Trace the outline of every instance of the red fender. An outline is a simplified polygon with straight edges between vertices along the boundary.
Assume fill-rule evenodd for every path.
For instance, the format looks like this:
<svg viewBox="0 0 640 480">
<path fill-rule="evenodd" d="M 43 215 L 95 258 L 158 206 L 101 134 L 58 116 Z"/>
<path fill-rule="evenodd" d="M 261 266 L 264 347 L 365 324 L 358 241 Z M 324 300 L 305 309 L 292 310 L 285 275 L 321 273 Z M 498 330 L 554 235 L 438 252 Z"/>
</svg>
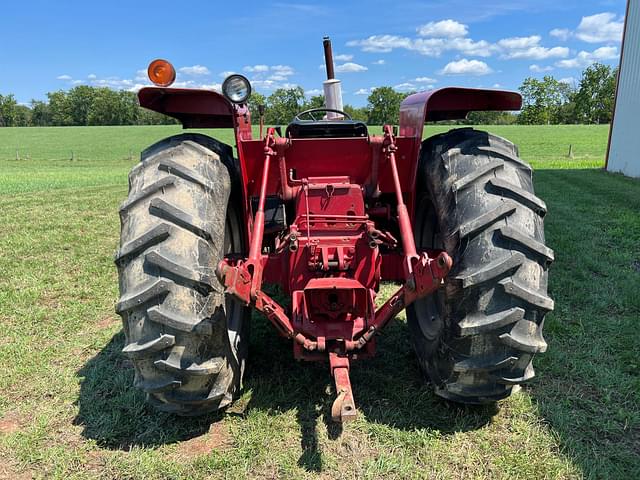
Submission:
<svg viewBox="0 0 640 480">
<path fill-rule="evenodd" d="M 211 90 L 148 87 L 141 89 L 138 93 L 139 104 L 143 107 L 170 116 L 179 120 L 185 128 L 237 128 L 243 123 L 248 123 L 248 112 L 245 106 L 235 106 L 221 94 Z M 242 122 L 238 117 L 244 117 Z"/>
<path fill-rule="evenodd" d="M 467 114 L 472 111 L 516 111 L 521 109 L 522 101 L 521 95 L 516 92 L 508 91 L 454 87 L 448 87 L 419 93 L 408 96 L 402 103 L 400 109 L 400 136 L 415 138 L 417 152 L 421 143 L 424 123 L 428 121 L 453 120 L 466 118 Z"/>
</svg>

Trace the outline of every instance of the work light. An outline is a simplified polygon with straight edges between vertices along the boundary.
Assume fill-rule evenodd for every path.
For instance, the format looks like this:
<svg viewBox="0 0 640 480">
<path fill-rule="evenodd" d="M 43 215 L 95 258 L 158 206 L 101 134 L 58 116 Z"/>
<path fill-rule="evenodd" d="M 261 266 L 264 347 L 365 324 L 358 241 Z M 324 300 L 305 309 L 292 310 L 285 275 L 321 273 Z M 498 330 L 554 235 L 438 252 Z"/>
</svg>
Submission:
<svg viewBox="0 0 640 480">
<path fill-rule="evenodd" d="M 222 91 L 225 97 L 232 102 L 238 104 L 246 103 L 251 93 L 251 86 L 249 80 L 242 75 L 236 74 L 232 74 L 225 79 L 222 86 Z"/>
</svg>

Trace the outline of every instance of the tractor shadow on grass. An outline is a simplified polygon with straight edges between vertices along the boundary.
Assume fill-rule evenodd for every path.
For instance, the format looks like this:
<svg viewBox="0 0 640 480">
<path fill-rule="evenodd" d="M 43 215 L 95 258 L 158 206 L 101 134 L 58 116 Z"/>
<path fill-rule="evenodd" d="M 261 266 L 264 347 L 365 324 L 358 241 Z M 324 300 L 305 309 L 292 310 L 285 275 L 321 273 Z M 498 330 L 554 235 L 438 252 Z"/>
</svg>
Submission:
<svg viewBox="0 0 640 480">
<path fill-rule="evenodd" d="M 495 405 L 483 407 L 461 406 L 446 402 L 435 395 L 421 374 L 409 340 L 409 333 L 406 323 L 394 320 L 378 338 L 378 352 L 375 358 L 352 363 L 351 380 L 358 413 L 370 423 L 384 424 L 400 430 L 430 429 L 445 434 L 479 429 L 488 424 L 498 411 Z M 318 424 L 323 423 L 329 440 L 339 439 L 344 427 L 331 421 L 331 406 L 335 397 L 332 378 L 330 377 L 328 364 L 300 362 L 293 360 L 290 344 L 277 336 L 266 322 L 255 325 L 260 319 L 254 318 L 252 349 L 245 387 L 253 392 L 245 410 L 245 415 L 253 409 L 277 414 L 294 409 L 300 427 L 302 453 L 297 463 L 306 470 L 316 472 L 323 471 L 323 457 L 318 436 Z"/>
<path fill-rule="evenodd" d="M 104 448 L 127 451 L 136 446 L 152 447 L 184 441 L 207 433 L 212 423 L 219 421 L 224 415 L 220 413 L 197 417 L 177 417 L 173 415 L 156 411 L 145 402 L 145 395 L 133 387 L 133 366 L 121 352 L 124 345 L 124 333 L 120 330 L 99 353 L 88 361 L 77 373 L 81 380 L 80 393 L 77 402 L 79 412 L 73 424 L 83 426 L 82 436 L 95 440 L 100 447 Z"/>
<path fill-rule="evenodd" d="M 145 403 L 145 395 L 133 387 L 133 367 L 121 352 L 124 342 L 124 333 L 117 333 L 102 350 L 77 372 L 81 380 L 80 394 L 77 403 L 79 411 L 74 423 L 83 427 L 83 436 L 95 440 L 101 448 L 128 450 L 135 446 L 154 447 L 188 440 L 206 434 L 213 423 L 220 421 L 226 415 L 247 416 L 253 409 L 275 415 L 294 410 L 300 427 L 302 452 L 298 465 L 309 471 L 321 471 L 322 455 L 317 434 L 319 422 L 323 422 L 329 439 L 337 439 L 342 433 L 342 426 L 330 421 L 330 409 L 334 399 L 333 386 L 327 364 L 297 362 L 292 358 L 291 343 L 279 337 L 264 318 L 254 314 L 249 364 L 245 378 L 245 391 L 251 391 L 247 405 L 232 406 L 228 412 L 190 418 L 158 412 Z M 438 399 L 422 378 L 408 340 L 406 323 L 394 322 L 379 339 L 378 354 L 375 358 L 353 364 L 351 379 L 359 413 L 370 422 L 381 423 L 400 429 L 429 428 L 446 434 L 480 428 L 488 423 L 496 412 L 495 408 L 458 407 Z"/>
</svg>

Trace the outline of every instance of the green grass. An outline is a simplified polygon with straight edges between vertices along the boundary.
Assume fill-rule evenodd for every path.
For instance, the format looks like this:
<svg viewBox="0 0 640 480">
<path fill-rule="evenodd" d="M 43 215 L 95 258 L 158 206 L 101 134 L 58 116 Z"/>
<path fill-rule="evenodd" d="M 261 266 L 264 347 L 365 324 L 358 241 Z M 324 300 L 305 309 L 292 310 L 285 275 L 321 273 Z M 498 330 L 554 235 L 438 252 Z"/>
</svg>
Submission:
<svg viewBox="0 0 640 480">
<path fill-rule="evenodd" d="M 547 240 L 557 257 L 550 275 L 550 291 L 557 309 L 547 317 L 545 332 L 550 351 L 534 359 L 538 376 L 523 391 L 493 408 L 463 408 L 438 400 L 422 381 L 409 343 L 405 316 L 401 315 L 380 338 L 378 357 L 354 366 L 351 377 L 361 418 L 341 429 L 327 421 L 332 397 L 327 390 L 331 383 L 325 366 L 293 362 L 289 343 L 279 338 L 264 318 L 254 315 L 250 365 L 242 398 L 226 413 L 197 419 L 182 419 L 155 412 L 144 404 L 143 395 L 132 389 L 132 367 L 120 353 L 124 341 L 120 323 L 113 311 L 117 295 L 117 276 L 111 259 L 120 235 L 116 209 L 126 195 L 126 174 L 135 161 L 128 156 L 160 138 L 179 131 L 177 127 L 120 127 L 0 129 L 0 311 L 0 478 L 248 478 L 640 478 L 640 387 L 637 325 L 640 309 L 640 181 L 602 172 L 607 127 L 553 127 L 493 127 L 489 130 L 519 143 L 522 156 L 535 165 L 536 191 L 550 206 L 546 221 Z M 14 160 L 16 145 L 29 154 L 31 159 Z M 568 144 L 573 144 L 575 159 L 567 159 Z M 427 127 L 429 134 L 447 129 Z M 229 133 L 215 134 L 229 142 Z"/>
</svg>

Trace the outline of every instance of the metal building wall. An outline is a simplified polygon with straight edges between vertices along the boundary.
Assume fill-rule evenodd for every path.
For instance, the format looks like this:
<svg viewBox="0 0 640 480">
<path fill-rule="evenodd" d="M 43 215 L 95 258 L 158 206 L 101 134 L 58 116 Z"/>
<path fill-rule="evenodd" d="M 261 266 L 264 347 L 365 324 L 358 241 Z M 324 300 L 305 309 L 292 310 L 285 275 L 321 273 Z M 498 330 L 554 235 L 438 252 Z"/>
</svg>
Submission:
<svg viewBox="0 0 640 480">
<path fill-rule="evenodd" d="M 623 39 L 615 109 L 611 130 L 607 161 L 607 170 L 615 172 L 621 172 L 629 176 L 640 177 L 640 0 L 628 0 L 624 35 Z"/>
</svg>

